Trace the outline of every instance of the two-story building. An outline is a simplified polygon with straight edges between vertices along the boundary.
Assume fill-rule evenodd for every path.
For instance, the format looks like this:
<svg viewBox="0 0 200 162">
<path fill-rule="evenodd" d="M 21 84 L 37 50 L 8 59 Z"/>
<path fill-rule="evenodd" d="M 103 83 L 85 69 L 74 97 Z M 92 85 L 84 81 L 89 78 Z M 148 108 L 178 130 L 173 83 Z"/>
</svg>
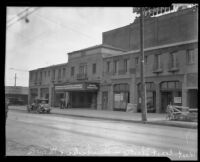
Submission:
<svg viewBox="0 0 200 162">
<path fill-rule="evenodd" d="M 198 79 L 198 39 L 197 35 L 198 31 L 198 7 L 193 7 L 155 17 L 144 17 L 144 64 L 146 88 L 147 106 L 149 111 L 154 112 L 165 112 L 168 104 L 174 104 L 192 107 L 197 107 L 198 87 L 197 83 Z M 140 48 L 139 39 L 140 41 L 139 32 L 139 21 L 137 18 L 134 23 L 127 26 L 109 31 L 103 33 L 103 43 L 107 44 L 128 50 L 128 52 L 124 52 L 116 56 L 104 58 L 104 75 L 103 82 L 105 87 L 103 91 L 104 95 L 103 108 L 107 107 L 112 110 L 125 110 L 128 103 L 136 104 L 139 112 L 140 108 L 141 100 L 140 95 Z"/>
<path fill-rule="evenodd" d="M 115 48 L 109 45 L 100 44 L 102 45 L 94 46 L 69 53 L 68 54 L 68 62 L 63 64 L 59 64 L 30 71 L 29 90 L 29 103 L 31 103 L 35 97 L 44 98 L 49 99 L 51 105 L 56 107 L 60 105 L 60 100 L 63 99 L 65 100 L 65 104 L 70 103 L 71 108 L 92 108 L 97 109 L 95 108 L 101 109 L 101 101 L 99 98 L 101 97 L 99 92 L 101 79 L 102 79 L 103 62 L 103 58 L 107 56 L 112 56 L 120 53 L 126 51 L 119 48 Z"/>
</svg>

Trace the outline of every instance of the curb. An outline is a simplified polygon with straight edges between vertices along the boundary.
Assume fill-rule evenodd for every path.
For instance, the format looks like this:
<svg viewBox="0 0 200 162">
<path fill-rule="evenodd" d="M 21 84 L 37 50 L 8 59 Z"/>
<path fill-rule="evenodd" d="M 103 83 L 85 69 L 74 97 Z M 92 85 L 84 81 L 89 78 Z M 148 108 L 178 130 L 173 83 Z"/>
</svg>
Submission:
<svg viewBox="0 0 200 162">
<path fill-rule="evenodd" d="M 173 123 L 169 123 L 152 121 L 146 121 L 146 122 L 135 120 L 117 119 L 111 118 L 110 118 L 95 116 L 87 116 L 83 115 L 69 114 L 65 114 L 53 112 L 53 114 L 51 111 L 51 114 L 61 115 L 64 116 L 68 116 L 79 117 L 88 118 L 99 119 L 106 120 L 119 121 L 133 123 L 147 124 L 158 125 L 167 126 L 171 126 L 175 127 L 184 128 L 197 129 L 198 125 L 188 125 Z M 27 110 L 14 109 L 11 109 L 9 110 L 25 111 Z"/>
</svg>

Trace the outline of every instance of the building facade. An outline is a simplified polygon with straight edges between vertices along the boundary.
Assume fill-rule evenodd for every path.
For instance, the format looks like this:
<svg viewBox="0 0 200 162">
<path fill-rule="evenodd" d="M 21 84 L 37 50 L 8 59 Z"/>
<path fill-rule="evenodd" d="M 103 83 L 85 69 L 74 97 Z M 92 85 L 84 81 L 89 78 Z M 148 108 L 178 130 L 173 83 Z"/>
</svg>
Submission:
<svg viewBox="0 0 200 162">
<path fill-rule="evenodd" d="M 12 105 L 19 105 L 17 104 L 23 105 L 27 105 L 28 103 L 28 87 L 14 86 L 5 86 L 5 99 L 6 97 L 9 101 L 9 104 Z"/>
<path fill-rule="evenodd" d="M 193 6 L 192 8 L 188 8 L 174 12 L 170 12 L 161 16 L 153 17 L 146 16 L 144 19 L 144 52 L 145 58 L 144 62 L 147 104 L 148 112 L 166 112 L 166 108 L 169 103 L 173 104 L 187 106 L 193 108 L 197 108 L 198 102 L 198 41 L 198 8 Z M 117 109 L 125 111 L 128 103 L 134 104 L 137 108 L 135 112 L 141 110 L 140 103 L 141 105 L 140 88 L 140 52 L 139 21 L 137 18 L 134 23 L 127 26 L 109 31 L 103 33 L 103 43 L 107 44 L 128 50 L 128 52 L 124 52 L 117 56 L 104 58 L 105 68 L 103 81 L 106 88 L 104 94 L 106 106 L 114 110 Z M 108 65 L 110 63 L 110 69 L 108 70 Z"/>
<path fill-rule="evenodd" d="M 129 103 L 133 106 L 135 112 L 140 112 L 141 108 L 140 85 L 140 74 L 139 21 L 137 18 L 133 23 L 127 26 L 102 33 L 103 39 L 103 44 L 68 53 L 68 62 L 61 64 L 30 71 L 29 92 L 29 103 L 36 97 L 43 97 L 48 98 L 52 106 L 59 106 L 61 97 L 65 100 L 65 104 L 69 104 L 73 108 L 87 108 L 107 110 L 111 110 L 126 111 Z M 153 112 L 160 113 L 165 112 L 168 104 L 173 104 L 197 108 L 198 102 L 198 35 L 198 7 L 186 8 L 158 16 L 145 16 L 144 21 L 144 52 L 145 58 L 144 62 L 147 103 L 148 112 Z"/>
<path fill-rule="evenodd" d="M 112 56 L 124 52 L 124 50 L 103 44 L 68 53 L 68 62 L 66 63 L 38 69 L 30 71 L 29 92 L 29 103 L 33 102 L 34 98 L 38 97 L 40 98 L 42 97 L 48 99 L 51 105 L 57 107 L 60 105 L 60 100 L 63 99 L 65 100 L 65 105 L 69 104 L 72 108 L 86 108 L 101 109 L 101 102 L 99 102 L 100 95 L 99 91 L 100 87 L 100 83 L 102 78 L 103 62 L 103 58 L 107 56 Z"/>
</svg>

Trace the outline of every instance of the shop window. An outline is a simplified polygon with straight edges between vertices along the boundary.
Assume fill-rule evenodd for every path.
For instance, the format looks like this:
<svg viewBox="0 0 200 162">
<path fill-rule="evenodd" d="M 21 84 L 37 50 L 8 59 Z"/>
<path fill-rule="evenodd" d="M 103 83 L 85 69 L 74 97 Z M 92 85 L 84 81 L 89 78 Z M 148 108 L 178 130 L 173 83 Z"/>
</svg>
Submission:
<svg viewBox="0 0 200 162">
<path fill-rule="evenodd" d="M 175 89 L 175 82 L 168 82 L 168 88 L 171 89 Z"/>
</svg>

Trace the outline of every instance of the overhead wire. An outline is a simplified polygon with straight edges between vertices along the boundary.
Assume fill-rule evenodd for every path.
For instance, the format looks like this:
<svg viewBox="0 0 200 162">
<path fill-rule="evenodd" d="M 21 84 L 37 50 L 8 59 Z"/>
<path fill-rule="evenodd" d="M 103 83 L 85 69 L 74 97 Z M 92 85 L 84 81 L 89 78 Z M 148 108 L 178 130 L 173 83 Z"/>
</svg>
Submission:
<svg viewBox="0 0 200 162">
<path fill-rule="evenodd" d="M 27 11 L 28 7 L 27 8 L 18 13 L 12 18 L 11 18 L 6 22 L 8 23 L 15 19 L 25 12 Z"/>
<path fill-rule="evenodd" d="M 10 27 L 15 24 L 22 19 L 23 19 L 28 16 L 32 14 L 34 12 L 40 8 L 38 7 L 39 8 L 35 8 L 35 10 L 30 11 L 30 12 L 25 15 L 18 18 L 17 20 L 10 24 L 8 24 L 6 28 L 8 29 Z M 26 11 L 27 11 L 28 12 L 28 10 L 31 8 L 26 9 Z"/>
</svg>

